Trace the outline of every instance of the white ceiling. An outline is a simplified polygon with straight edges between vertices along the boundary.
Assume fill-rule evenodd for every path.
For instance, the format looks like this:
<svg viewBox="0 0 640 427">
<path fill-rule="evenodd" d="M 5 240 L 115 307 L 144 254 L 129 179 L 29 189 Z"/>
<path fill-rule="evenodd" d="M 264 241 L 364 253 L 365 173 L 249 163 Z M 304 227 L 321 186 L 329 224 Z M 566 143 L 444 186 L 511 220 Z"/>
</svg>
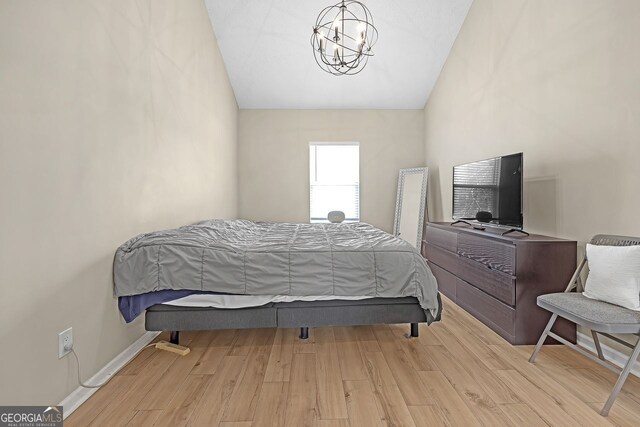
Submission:
<svg viewBox="0 0 640 427">
<path fill-rule="evenodd" d="M 310 41 L 312 28 L 321 9 L 339 0 L 205 0 L 208 11 L 239 107 L 246 109 L 418 109 L 424 107 L 471 5 L 472 0 L 361 0 L 370 10 L 379 33 L 379 39 L 373 50 L 375 54 L 361 74 L 350 76 L 333 76 L 320 69 L 314 59 Z"/>
</svg>

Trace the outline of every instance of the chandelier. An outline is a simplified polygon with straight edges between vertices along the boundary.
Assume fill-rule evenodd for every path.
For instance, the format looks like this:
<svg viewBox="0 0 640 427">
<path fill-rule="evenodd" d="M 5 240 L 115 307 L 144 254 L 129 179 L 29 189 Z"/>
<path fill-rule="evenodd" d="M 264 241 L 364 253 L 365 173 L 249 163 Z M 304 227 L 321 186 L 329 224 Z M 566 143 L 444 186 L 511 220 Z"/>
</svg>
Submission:
<svg viewBox="0 0 640 427">
<path fill-rule="evenodd" d="M 344 0 L 339 3 L 327 7 L 320 12 L 313 30 L 311 41 L 316 62 L 325 71 L 334 75 L 351 75 L 360 73 L 367 64 L 369 57 L 373 56 L 372 48 L 378 37 L 378 33 L 373 24 L 373 19 L 369 10 L 363 3 L 353 0 Z"/>
</svg>

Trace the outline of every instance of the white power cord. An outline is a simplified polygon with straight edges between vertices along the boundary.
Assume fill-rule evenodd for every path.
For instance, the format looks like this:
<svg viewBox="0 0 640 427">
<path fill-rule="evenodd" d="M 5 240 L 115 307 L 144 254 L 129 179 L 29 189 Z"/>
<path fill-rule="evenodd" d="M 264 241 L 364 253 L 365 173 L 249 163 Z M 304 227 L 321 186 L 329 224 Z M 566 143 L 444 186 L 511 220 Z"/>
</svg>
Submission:
<svg viewBox="0 0 640 427">
<path fill-rule="evenodd" d="M 69 349 L 64 350 L 69 350 L 75 358 L 77 363 L 77 376 L 79 385 L 86 388 L 99 388 L 105 385 L 112 379 L 116 376 L 115 375 L 122 367 L 112 374 L 107 380 L 102 383 L 94 385 L 85 384 L 81 379 L 80 368 L 80 362 L 78 356 L 73 348 Z M 151 347 L 155 347 L 157 343 L 154 342 L 142 348 L 137 354 L 138 354 L 145 349 Z"/>
</svg>

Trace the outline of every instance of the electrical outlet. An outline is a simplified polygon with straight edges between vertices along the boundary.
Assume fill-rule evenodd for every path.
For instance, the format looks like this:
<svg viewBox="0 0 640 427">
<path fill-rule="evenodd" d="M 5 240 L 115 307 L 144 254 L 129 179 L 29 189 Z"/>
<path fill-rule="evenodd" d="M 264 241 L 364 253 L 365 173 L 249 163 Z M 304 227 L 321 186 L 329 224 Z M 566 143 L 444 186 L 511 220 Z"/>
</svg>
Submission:
<svg viewBox="0 0 640 427">
<path fill-rule="evenodd" d="M 73 347 L 73 341 L 72 328 L 70 327 L 64 331 L 59 333 L 58 339 L 59 349 L 59 358 L 63 357 L 69 353 Z"/>
</svg>

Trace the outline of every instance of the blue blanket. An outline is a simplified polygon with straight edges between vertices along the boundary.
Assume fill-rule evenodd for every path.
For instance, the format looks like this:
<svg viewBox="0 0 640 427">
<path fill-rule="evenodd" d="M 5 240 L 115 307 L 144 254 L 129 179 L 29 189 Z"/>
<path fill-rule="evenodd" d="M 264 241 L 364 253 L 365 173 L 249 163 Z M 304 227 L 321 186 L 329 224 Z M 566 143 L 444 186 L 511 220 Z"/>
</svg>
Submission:
<svg viewBox="0 0 640 427">
<path fill-rule="evenodd" d="M 160 290 L 136 295 L 118 297 L 118 304 L 120 312 L 127 323 L 131 322 L 149 307 L 155 305 L 178 299 L 194 294 L 218 294 L 214 292 L 198 291 L 188 290 Z"/>
</svg>

